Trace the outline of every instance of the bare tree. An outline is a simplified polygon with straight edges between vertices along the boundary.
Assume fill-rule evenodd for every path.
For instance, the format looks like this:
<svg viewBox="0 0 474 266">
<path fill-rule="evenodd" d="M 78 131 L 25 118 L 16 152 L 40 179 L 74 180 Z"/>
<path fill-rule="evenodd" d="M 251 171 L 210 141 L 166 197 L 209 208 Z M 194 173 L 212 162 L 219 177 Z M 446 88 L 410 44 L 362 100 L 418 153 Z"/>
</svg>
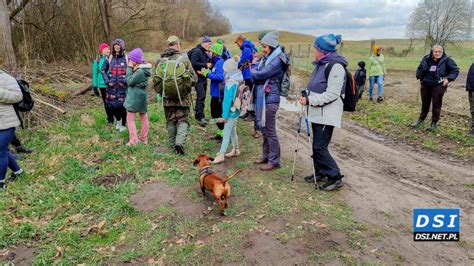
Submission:
<svg viewBox="0 0 474 266">
<path fill-rule="evenodd" d="M 468 33 L 470 14 L 470 6 L 468 0 L 424 0 L 418 4 L 418 5 L 410 15 L 409 23 L 407 26 L 407 36 L 411 38 L 424 38 L 426 45 L 432 46 L 436 44 L 444 45 L 452 41 L 466 38 Z"/>
<path fill-rule="evenodd" d="M 113 30 L 111 26 L 110 20 L 111 16 L 111 0 L 97 0 L 98 3 L 101 16 L 105 35 L 107 40 L 111 43 L 113 36 Z"/>
</svg>

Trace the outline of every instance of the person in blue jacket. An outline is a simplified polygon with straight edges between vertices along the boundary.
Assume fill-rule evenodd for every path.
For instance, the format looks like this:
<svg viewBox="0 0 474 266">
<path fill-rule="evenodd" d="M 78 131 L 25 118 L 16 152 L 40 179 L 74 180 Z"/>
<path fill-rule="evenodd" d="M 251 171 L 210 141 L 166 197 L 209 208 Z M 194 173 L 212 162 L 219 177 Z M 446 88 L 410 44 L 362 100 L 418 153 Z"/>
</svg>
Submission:
<svg viewBox="0 0 474 266">
<path fill-rule="evenodd" d="M 276 127 L 276 116 L 280 102 L 280 85 L 284 72 L 284 63 L 283 58 L 285 58 L 283 51 L 279 44 L 279 34 L 276 30 L 268 33 L 262 38 L 261 42 L 263 50 L 263 57 L 256 68 L 251 69 L 251 77 L 255 84 L 255 89 L 257 90 L 256 111 L 256 115 L 257 127 L 262 129 L 263 138 L 262 158 L 254 163 L 258 164 L 262 164 L 261 171 L 270 171 L 280 167 L 280 147 Z"/>
<path fill-rule="evenodd" d="M 201 69 L 204 76 L 211 80 L 210 86 L 211 102 L 211 116 L 213 119 L 220 118 L 222 114 L 222 104 L 224 96 L 224 70 L 223 68 L 224 60 L 222 59 L 223 45 L 219 43 L 214 43 L 210 48 L 212 64 L 213 66 L 212 70 L 206 69 Z M 224 127 L 224 123 L 216 123 L 218 129 L 216 135 L 216 139 L 222 139 L 224 133 L 223 131 Z"/>
</svg>

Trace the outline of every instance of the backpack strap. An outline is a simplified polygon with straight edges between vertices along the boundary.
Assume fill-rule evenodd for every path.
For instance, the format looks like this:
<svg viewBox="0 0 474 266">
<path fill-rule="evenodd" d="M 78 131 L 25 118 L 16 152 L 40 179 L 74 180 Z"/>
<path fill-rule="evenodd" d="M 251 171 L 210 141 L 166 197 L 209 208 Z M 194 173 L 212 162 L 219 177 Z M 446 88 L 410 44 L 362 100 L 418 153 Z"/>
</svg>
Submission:
<svg viewBox="0 0 474 266">
<path fill-rule="evenodd" d="M 326 82 L 329 76 L 330 72 L 335 64 L 337 63 L 333 62 L 329 62 L 326 66 L 325 70 L 325 74 L 326 80 Z"/>
</svg>

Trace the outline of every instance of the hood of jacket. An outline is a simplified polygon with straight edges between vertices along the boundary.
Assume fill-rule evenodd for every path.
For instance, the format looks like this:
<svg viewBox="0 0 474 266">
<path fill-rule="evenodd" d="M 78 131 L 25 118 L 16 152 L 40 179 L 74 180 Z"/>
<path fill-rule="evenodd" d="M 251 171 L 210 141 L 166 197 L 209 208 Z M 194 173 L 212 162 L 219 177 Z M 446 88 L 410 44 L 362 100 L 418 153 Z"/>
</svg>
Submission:
<svg viewBox="0 0 474 266">
<path fill-rule="evenodd" d="M 345 69 L 348 65 L 348 61 L 342 56 L 336 52 L 332 52 L 327 54 L 323 57 L 318 60 L 316 60 L 312 63 L 315 65 L 325 65 L 329 63 L 329 62 L 333 62 L 341 64 Z"/>
<path fill-rule="evenodd" d="M 119 53 L 121 54 L 119 55 L 123 55 L 125 51 L 125 43 L 122 39 L 118 38 L 113 41 L 112 50 L 112 54 L 115 54 L 115 51 L 113 50 L 113 46 L 116 44 L 120 45 L 121 48 Z"/>
<path fill-rule="evenodd" d="M 238 70 L 233 70 L 226 73 L 225 75 L 225 79 L 232 79 L 238 82 L 242 82 L 243 80 L 243 76 L 240 70 L 236 69 Z"/>
<path fill-rule="evenodd" d="M 244 40 L 240 48 L 242 50 L 246 49 L 244 48 L 249 48 L 253 51 L 257 50 L 256 49 L 254 43 L 247 39 L 245 40 Z"/>
<path fill-rule="evenodd" d="M 161 55 L 162 58 L 167 57 L 171 57 L 177 54 L 181 54 L 180 53 L 178 50 L 171 48 L 169 48 L 165 50 Z"/>
<path fill-rule="evenodd" d="M 144 64 L 140 64 L 138 67 L 138 69 L 142 69 L 144 73 L 147 77 L 150 77 L 152 72 L 151 71 L 152 65 L 148 63 Z"/>
</svg>

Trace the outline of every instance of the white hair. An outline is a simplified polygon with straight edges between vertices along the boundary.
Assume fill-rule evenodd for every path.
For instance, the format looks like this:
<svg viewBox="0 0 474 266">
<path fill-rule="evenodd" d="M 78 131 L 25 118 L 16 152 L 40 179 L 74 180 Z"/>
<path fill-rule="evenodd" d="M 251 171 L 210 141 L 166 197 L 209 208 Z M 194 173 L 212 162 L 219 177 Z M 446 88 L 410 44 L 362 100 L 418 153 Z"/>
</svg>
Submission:
<svg viewBox="0 0 474 266">
<path fill-rule="evenodd" d="M 444 48 L 440 45 L 439 44 L 435 44 L 432 48 L 431 50 L 434 51 L 436 49 L 441 49 L 442 52 L 444 52 Z"/>
</svg>

